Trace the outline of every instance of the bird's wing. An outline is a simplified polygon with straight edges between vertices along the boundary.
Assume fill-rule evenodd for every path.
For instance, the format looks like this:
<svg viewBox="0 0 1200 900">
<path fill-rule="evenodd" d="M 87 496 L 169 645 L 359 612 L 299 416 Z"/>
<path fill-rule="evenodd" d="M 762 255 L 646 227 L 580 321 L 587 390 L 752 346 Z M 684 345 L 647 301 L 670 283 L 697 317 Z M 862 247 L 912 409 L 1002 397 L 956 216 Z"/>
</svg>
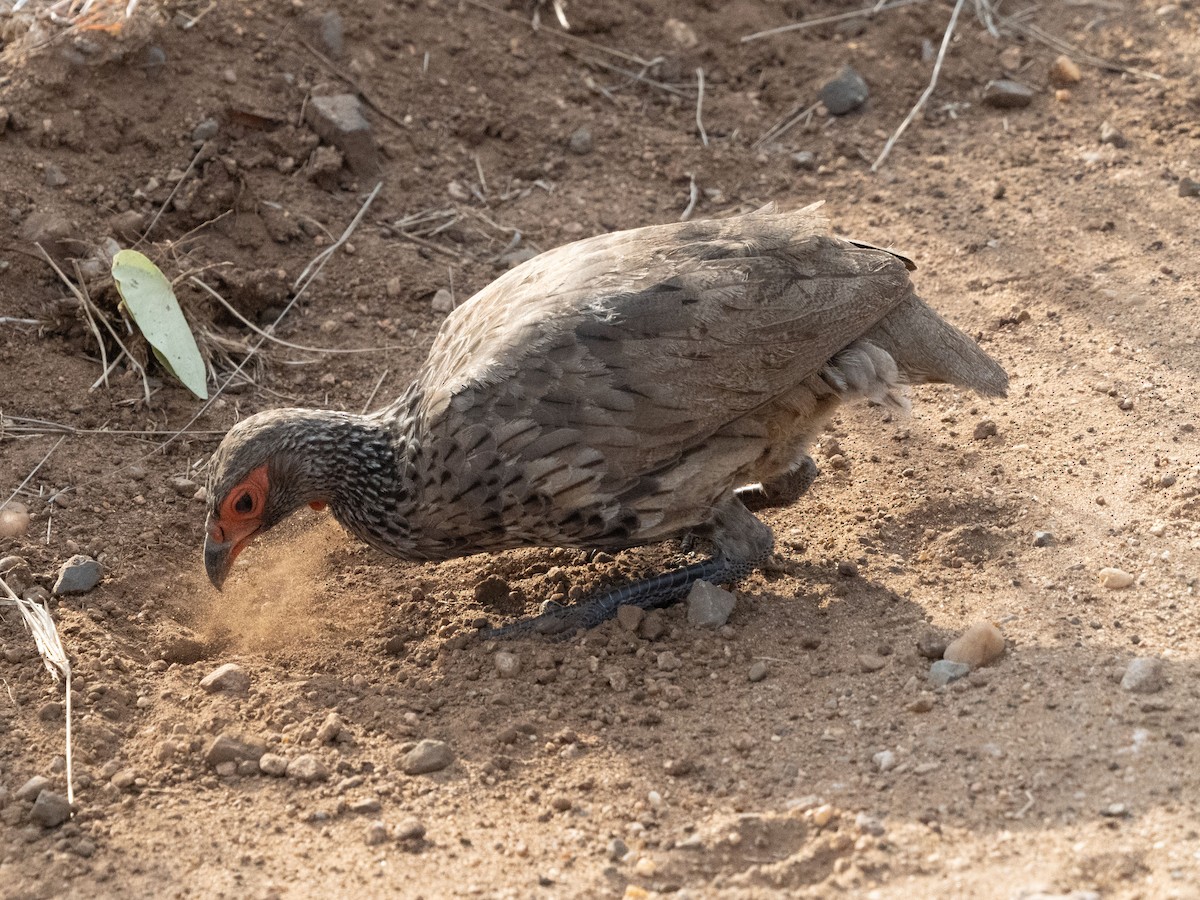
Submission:
<svg viewBox="0 0 1200 900">
<path fill-rule="evenodd" d="M 633 478 L 666 464 L 738 418 L 796 387 L 912 293 L 904 263 L 894 255 L 824 235 L 824 221 L 811 208 L 779 215 L 769 209 L 727 220 L 658 226 L 601 236 L 556 249 L 514 269 L 474 296 L 445 321 L 419 379 L 423 395 L 422 419 L 430 429 L 476 423 L 492 430 L 512 431 L 523 459 L 556 453 L 559 443 L 595 449 L 608 469 Z"/>
</svg>

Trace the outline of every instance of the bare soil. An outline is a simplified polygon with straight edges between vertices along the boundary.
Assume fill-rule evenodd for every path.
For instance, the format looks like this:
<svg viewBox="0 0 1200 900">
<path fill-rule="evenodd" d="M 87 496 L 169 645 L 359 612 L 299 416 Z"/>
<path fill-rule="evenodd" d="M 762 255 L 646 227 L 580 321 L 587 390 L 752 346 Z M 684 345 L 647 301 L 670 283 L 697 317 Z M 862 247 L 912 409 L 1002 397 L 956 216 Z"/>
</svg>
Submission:
<svg viewBox="0 0 1200 900">
<path fill-rule="evenodd" d="M 14 490 L 63 435 L 24 420 L 59 422 L 67 435 L 19 493 L 33 520 L 24 537 L 0 539 L 0 556 L 20 555 L 44 588 L 72 553 L 94 554 L 107 572 L 96 590 L 51 604 L 75 668 L 75 818 L 53 830 L 32 824 L 16 790 L 37 774 L 64 792 L 62 700 L 14 612 L 0 617 L 0 884 L 5 897 L 321 896 L 494 897 L 716 896 L 1200 897 L 1200 645 L 1195 590 L 1200 571 L 1200 448 L 1195 430 L 1200 362 L 1200 203 L 1184 179 L 1200 177 L 1200 11 L 1192 1 L 1043 4 L 1031 21 L 1082 50 L 1158 78 L 1088 67 L 1064 95 L 1048 78 L 1056 51 L 1018 38 L 992 39 L 967 4 L 934 97 L 877 175 L 868 166 L 925 86 L 951 7 L 940 1 L 742 44 L 741 35 L 846 8 L 833 2 L 578 2 L 567 7 L 574 43 L 544 6 L 539 33 L 524 2 L 502 10 L 440 0 L 330 4 L 144 2 L 120 35 L 59 29 L 6 15 L 0 93 L 0 501 Z M 845 408 L 815 453 L 824 474 L 795 507 L 765 514 L 778 535 L 780 566 L 742 583 L 728 627 L 694 630 L 681 609 L 665 610 L 653 641 L 610 623 L 564 643 L 515 642 L 519 672 L 500 678 L 493 647 L 471 639 L 477 618 L 499 619 L 680 558 L 678 545 L 602 557 L 538 549 L 423 566 L 396 562 L 358 545 L 324 514 L 307 512 L 244 555 L 223 595 L 208 586 L 200 559 L 204 508 L 188 485 L 225 429 L 248 412 L 286 404 L 358 409 L 395 397 L 415 372 L 442 318 L 431 299 L 443 287 L 461 300 L 499 274 L 512 250 L 543 249 L 606 230 L 679 219 L 695 179 L 698 217 L 824 199 L 838 230 L 912 255 L 921 294 L 1007 366 L 1011 395 L 994 403 L 939 386 L 915 389 L 910 417 Z M 40 237 L 117 322 L 99 251 L 136 242 L 173 278 L 196 272 L 248 318 L 265 327 L 283 311 L 295 278 L 351 221 L 374 182 L 337 166 L 304 118 L 312 96 L 359 89 L 368 97 L 384 187 L 358 229 L 284 318 L 278 334 L 297 345 L 385 352 L 319 355 L 268 344 L 255 358 L 253 383 L 237 382 L 164 450 L 155 448 L 201 405 L 152 362 L 149 404 L 138 373 L 123 363 L 102 384 L 98 345 L 76 301 L 30 243 Z M 979 620 L 998 622 L 1008 642 L 1002 658 L 943 689 L 931 687 L 917 640 L 952 637 Z M 328 771 L 325 781 L 215 772 L 205 752 L 218 734 L 242 735 L 289 759 L 312 753 Z M 771 144 L 753 145 L 779 119 L 814 102 L 820 86 L 849 61 L 872 88 L 866 107 L 843 117 L 816 115 Z M 239 360 L 255 336 L 185 278 L 179 296 L 206 342 Z M 994 109 L 979 99 L 1016 53 L 1018 78 L 1038 91 L 1027 109 Z M 454 762 L 433 774 L 405 775 L 402 755 L 423 738 L 447 742 Z M 1135 694 L 1119 683 L 1134 656 L 1164 661 L 1162 690 Z M 249 673 L 249 691 L 206 693 L 199 680 L 229 661 Z M 394 224 L 432 209 L 448 227 L 410 240 Z M 704 147 L 696 129 L 695 69 L 705 70 Z M 1123 591 L 1100 586 L 1103 566 L 1137 576 Z M 341 50 L 317 17 L 336 8 L 344 25 Z M 495 575 L 514 593 L 490 591 L 476 587 Z M 342 733 L 318 732 L 334 712 Z"/>
</svg>

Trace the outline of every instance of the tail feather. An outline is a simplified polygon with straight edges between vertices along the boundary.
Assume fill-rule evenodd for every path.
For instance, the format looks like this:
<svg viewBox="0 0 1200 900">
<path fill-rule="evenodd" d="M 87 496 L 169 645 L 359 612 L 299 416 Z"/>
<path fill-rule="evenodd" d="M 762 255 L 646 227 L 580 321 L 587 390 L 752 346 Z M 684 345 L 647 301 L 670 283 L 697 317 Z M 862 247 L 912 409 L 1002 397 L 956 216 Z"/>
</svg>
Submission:
<svg viewBox="0 0 1200 900">
<path fill-rule="evenodd" d="M 984 396 L 1006 396 L 1009 376 L 977 343 L 945 320 L 919 298 L 913 295 L 890 312 L 862 338 L 883 348 L 893 357 L 901 373 L 911 383 L 938 382 L 952 383 L 972 390 Z"/>
</svg>

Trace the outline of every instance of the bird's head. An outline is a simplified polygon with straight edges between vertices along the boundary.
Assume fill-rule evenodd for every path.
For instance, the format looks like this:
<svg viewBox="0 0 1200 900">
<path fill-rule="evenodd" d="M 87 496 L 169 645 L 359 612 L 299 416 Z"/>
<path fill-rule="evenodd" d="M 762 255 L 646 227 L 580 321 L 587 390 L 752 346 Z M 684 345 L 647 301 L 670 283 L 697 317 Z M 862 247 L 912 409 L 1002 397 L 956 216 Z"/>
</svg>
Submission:
<svg viewBox="0 0 1200 900">
<path fill-rule="evenodd" d="M 258 413 L 240 422 L 229 431 L 211 459 L 207 491 L 207 514 L 204 556 L 206 572 L 214 586 L 221 589 L 236 557 L 258 534 L 267 530 L 306 503 L 316 509 L 324 508 L 329 498 L 321 495 L 320 479 L 312 477 L 312 451 L 323 443 L 323 414 L 314 411 L 283 409 Z"/>
</svg>

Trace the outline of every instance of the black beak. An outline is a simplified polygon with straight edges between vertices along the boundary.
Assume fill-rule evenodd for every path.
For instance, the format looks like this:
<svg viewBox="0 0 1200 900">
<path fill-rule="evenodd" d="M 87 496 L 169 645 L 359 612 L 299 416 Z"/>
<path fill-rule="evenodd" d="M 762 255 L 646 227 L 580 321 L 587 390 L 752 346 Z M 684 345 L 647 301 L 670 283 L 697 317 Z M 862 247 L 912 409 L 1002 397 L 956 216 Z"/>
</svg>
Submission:
<svg viewBox="0 0 1200 900">
<path fill-rule="evenodd" d="M 210 581 L 217 590 L 221 590 L 233 561 L 231 554 L 232 542 L 221 543 L 214 540 L 211 536 L 207 536 L 204 545 L 204 556 L 205 568 Z"/>
</svg>

